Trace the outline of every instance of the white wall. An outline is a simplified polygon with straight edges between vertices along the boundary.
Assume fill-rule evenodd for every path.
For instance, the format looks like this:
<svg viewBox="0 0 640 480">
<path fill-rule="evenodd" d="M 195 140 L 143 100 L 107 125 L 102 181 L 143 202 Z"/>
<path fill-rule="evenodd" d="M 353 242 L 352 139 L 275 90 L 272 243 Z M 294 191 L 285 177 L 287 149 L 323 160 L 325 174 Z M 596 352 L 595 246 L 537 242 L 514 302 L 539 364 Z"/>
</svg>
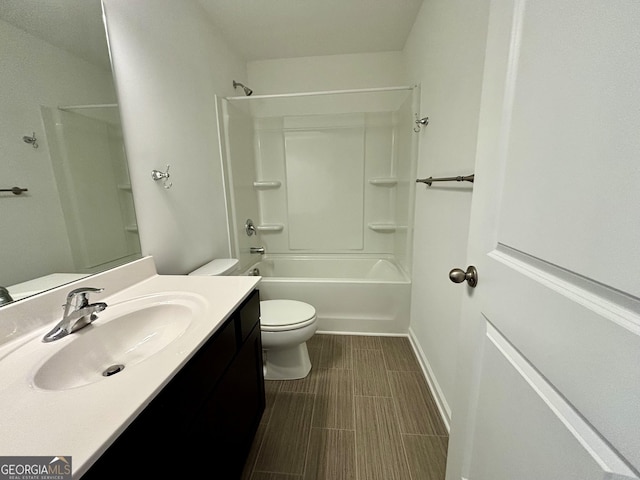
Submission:
<svg viewBox="0 0 640 480">
<path fill-rule="evenodd" d="M 430 117 L 430 123 L 421 134 L 418 165 L 418 177 L 467 175 L 473 172 L 474 167 L 489 1 L 439 0 L 425 0 L 403 52 L 410 81 L 421 84 L 421 115 Z M 466 250 L 472 191 L 469 184 L 448 184 L 420 185 L 416 190 L 413 275 L 410 333 L 418 346 L 445 415 L 450 416 L 449 405 L 453 394 L 460 309 L 464 286 L 451 283 L 448 278 L 449 269 L 467 266 Z"/>
<path fill-rule="evenodd" d="M 208 19 L 207 14 L 195 0 L 104 0 L 116 84 L 121 104 L 121 113 L 143 254 L 153 255 L 160 274 L 181 274 L 186 273 L 214 258 L 229 257 L 230 250 L 226 203 L 217 125 L 215 95 L 234 95 L 232 80 L 246 82 L 245 62 L 229 48 Z M 151 180 L 151 169 L 163 170 L 169 165 L 173 187 L 167 190 Z"/>
<path fill-rule="evenodd" d="M 254 91 L 254 95 L 365 88 L 395 86 L 402 85 L 405 79 L 403 59 L 400 52 L 385 52 L 381 53 L 335 55 L 256 61 L 247 63 L 248 84 Z"/>
<path fill-rule="evenodd" d="M 56 272 L 69 272 L 74 270 L 70 247 L 49 153 L 49 148 L 40 111 L 41 106 L 56 107 L 60 105 L 115 103 L 115 93 L 110 72 L 88 63 L 5 22 L 0 20 L 0 44 L 2 48 L 0 72 L 0 144 L 3 150 L 0 165 L 1 188 L 24 187 L 30 190 L 19 196 L 3 193 L 0 197 L 2 225 L 0 232 L 0 243 L 3 247 L 2 267 L 0 275 L 0 285 L 9 285 Z M 21 141 L 24 135 L 30 135 L 35 131 L 39 147 L 35 149 Z M 7 246 L 16 246 L 19 250 L 9 251 Z"/>
</svg>

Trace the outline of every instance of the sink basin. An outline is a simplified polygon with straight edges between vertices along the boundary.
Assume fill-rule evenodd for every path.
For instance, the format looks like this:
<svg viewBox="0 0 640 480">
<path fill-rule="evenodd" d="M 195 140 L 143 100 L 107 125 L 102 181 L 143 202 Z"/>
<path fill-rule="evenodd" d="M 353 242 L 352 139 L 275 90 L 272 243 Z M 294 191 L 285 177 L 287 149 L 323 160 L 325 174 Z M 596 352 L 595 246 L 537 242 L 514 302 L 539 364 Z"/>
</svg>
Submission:
<svg viewBox="0 0 640 480">
<path fill-rule="evenodd" d="M 48 390 L 62 390 L 80 387 L 100 381 L 104 381 L 117 374 L 123 375 L 130 368 L 159 352 L 181 336 L 202 310 L 204 300 L 199 296 L 180 293 L 176 295 L 167 293 L 145 296 L 108 306 L 92 324 L 60 340 L 47 344 L 42 344 L 42 348 L 54 347 L 58 341 L 66 343 L 41 364 L 33 376 L 33 385 L 38 388 Z"/>
</svg>

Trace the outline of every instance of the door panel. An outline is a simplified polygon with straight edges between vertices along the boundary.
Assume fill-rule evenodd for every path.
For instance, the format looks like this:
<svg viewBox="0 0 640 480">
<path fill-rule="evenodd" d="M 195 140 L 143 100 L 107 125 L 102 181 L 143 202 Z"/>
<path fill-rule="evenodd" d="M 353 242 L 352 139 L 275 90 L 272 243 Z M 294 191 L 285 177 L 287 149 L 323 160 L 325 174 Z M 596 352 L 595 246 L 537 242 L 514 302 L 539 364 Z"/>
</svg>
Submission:
<svg viewBox="0 0 640 480">
<path fill-rule="evenodd" d="M 600 480 L 616 478 L 635 478 L 629 469 L 597 434 L 549 384 L 526 361 L 491 324 L 487 323 L 483 363 L 477 408 L 478 418 L 474 437 L 474 454 L 472 460 L 473 480 L 517 479 L 522 480 Z M 500 432 L 496 433 L 496 426 L 500 426 Z"/>
<path fill-rule="evenodd" d="M 580 283 L 570 277 L 563 279 L 552 269 L 542 269 L 539 263 L 520 254 L 517 258 L 502 248 L 488 254 L 482 269 L 500 282 L 487 282 L 483 287 L 482 312 L 562 395 L 624 455 L 635 465 L 640 465 L 640 416 L 637 411 L 640 394 L 640 340 L 634 314 L 622 308 L 614 301 L 580 287 Z"/>
<path fill-rule="evenodd" d="M 640 276 L 619 275 L 625 271 L 639 271 L 640 255 L 626 255 L 638 248 L 640 215 L 616 215 L 611 213 L 637 205 L 640 180 L 640 136 L 637 129 L 640 124 L 640 7 L 633 1 L 563 0 L 562 2 L 528 1 L 523 8 L 518 46 L 512 58 L 517 64 L 512 80 L 513 95 L 508 134 L 505 138 L 508 159 L 500 211 L 499 242 L 612 287 L 640 296 Z"/>
</svg>

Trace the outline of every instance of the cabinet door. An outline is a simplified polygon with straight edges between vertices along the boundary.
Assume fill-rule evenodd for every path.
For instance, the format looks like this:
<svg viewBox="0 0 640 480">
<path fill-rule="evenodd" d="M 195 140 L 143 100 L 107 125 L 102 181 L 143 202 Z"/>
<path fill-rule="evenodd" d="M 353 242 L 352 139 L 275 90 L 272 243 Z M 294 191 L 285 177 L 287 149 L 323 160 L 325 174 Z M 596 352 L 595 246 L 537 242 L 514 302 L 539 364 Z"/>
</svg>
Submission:
<svg viewBox="0 0 640 480">
<path fill-rule="evenodd" d="M 260 329 L 256 325 L 228 371 L 203 409 L 194 426 L 194 430 L 188 437 L 202 439 L 197 449 L 189 453 L 196 462 L 198 458 L 213 458 L 216 470 L 224 478 L 233 479 L 239 477 L 265 407 L 265 400 Z"/>
</svg>

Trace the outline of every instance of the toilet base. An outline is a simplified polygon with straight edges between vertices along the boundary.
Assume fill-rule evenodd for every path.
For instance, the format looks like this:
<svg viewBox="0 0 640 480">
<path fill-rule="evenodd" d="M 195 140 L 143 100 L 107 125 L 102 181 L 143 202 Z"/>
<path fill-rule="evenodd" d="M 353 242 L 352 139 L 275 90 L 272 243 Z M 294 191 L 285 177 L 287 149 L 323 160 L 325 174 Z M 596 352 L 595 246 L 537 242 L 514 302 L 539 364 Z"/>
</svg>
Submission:
<svg viewBox="0 0 640 480">
<path fill-rule="evenodd" d="M 311 369 L 311 365 L 306 342 L 291 347 L 279 348 L 264 350 L 264 376 L 265 380 L 292 380 L 305 378 L 309 373 Z"/>
</svg>

